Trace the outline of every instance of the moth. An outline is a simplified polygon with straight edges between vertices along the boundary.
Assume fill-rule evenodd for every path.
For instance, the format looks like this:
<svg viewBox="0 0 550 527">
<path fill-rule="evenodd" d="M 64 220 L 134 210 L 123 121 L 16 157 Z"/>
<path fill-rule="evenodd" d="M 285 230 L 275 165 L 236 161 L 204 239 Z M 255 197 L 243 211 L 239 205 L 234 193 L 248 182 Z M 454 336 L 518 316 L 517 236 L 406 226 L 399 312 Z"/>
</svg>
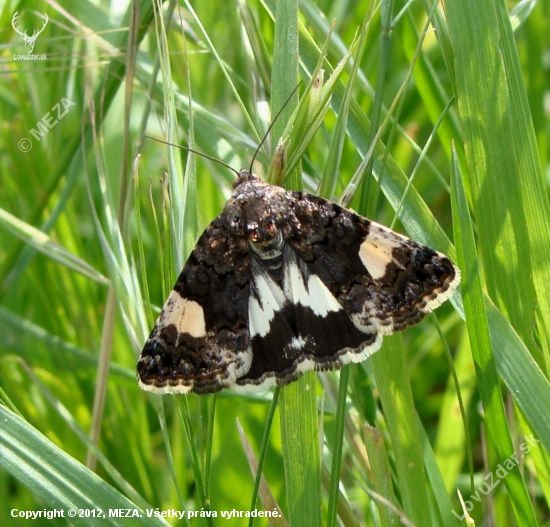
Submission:
<svg viewBox="0 0 550 527">
<path fill-rule="evenodd" d="M 290 191 L 264 182 L 250 170 L 241 169 L 234 183 L 234 190 L 222 212 L 202 233 L 170 294 L 142 351 L 137 368 L 138 383 L 142 389 L 158 393 L 213 393 L 229 387 L 239 392 L 255 392 L 294 381 L 308 370 L 332 370 L 363 361 L 380 348 L 383 336 L 402 330 L 418 322 L 452 295 L 460 280 L 460 271 L 446 256 L 334 203 L 310 194 Z"/>
</svg>

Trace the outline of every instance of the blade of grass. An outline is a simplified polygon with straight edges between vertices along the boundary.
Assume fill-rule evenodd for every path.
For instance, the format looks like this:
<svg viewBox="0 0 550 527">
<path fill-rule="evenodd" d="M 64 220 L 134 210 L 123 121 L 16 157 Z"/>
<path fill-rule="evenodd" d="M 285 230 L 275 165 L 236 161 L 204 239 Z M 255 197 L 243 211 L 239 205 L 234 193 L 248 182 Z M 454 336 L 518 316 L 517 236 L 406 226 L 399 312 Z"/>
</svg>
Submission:
<svg viewBox="0 0 550 527">
<path fill-rule="evenodd" d="M 125 91 L 124 124 L 122 159 L 120 170 L 116 219 L 121 237 L 125 239 L 130 191 L 130 185 L 131 177 L 129 169 L 130 163 L 130 118 L 132 103 L 136 53 L 139 42 L 139 2 L 132 2 L 130 9 L 130 19 L 125 69 L 126 78 Z M 111 360 L 114 319 L 116 315 L 116 302 L 114 286 L 111 284 L 108 291 L 98 364 L 90 430 L 90 440 L 96 444 L 99 440 L 106 396 L 109 367 Z M 94 450 L 88 450 L 86 465 L 95 471 L 96 461 Z"/>
<path fill-rule="evenodd" d="M 457 244 L 458 262 L 463 274 L 462 287 L 467 326 L 478 380 L 478 385 L 487 423 L 487 428 L 499 462 L 502 463 L 512 455 L 514 451 L 503 403 L 491 342 L 489 326 L 482 290 L 482 284 L 472 226 L 463 184 L 456 157 L 453 162 L 452 179 L 452 205 L 455 239 Z M 520 525 L 536 526 L 537 523 L 529 496 L 517 464 L 509 473 L 504 481 L 509 493 L 516 519 Z"/>
<path fill-rule="evenodd" d="M 338 174 L 340 167 L 344 142 L 346 136 L 347 122 L 352 95 L 359 67 L 366 43 L 368 32 L 373 15 L 373 10 L 374 2 L 370 2 L 361 27 L 357 50 L 357 54 L 353 59 L 352 70 L 346 88 L 342 104 L 339 110 L 333 139 L 332 139 L 326 165 L 319 186 L 318 195 L 327 199 L 333 199 L 338 181 Z M 339 78 L 338 70 L 343 71 L 348 61 L 352 59 L 351 52 L 347 54 L 331 77 L 331 82 L 334 82 L 332 76 Z M 328 93 L 332 93 L 328 84 L 325 89 Z"/>
<path fill-rule="evenodd" d="M 294 113 L 291 117 L 283 134 L 282 142 L 288 145 L 288 153 L 287 170 L 292 171 L 299 163 L 301 158 L 321 125 L 326 114 L 329 110 L 332 96 L 350 59 L 358 46 L 359 39 L 355 38 L 350 49 L 331 73 L 325 84 L 323 80 L 324 72 L 321 67 L 326 63 L 327 68 L 332 69 L 325 59 L 326 48 L 329 42 L 328 37 L 325 46 L 318 55 L 319 59 L 311 75 L 310 81 Z M 333 171 L 330 175 L 334 178 L 337 174 Z"/>
<path fill-rule="evenodd" d="M 321 513 L 321 469 L 318 433 L 317 405 L 315 396 L 317 380 L 314 372 L 307 372 L 303 377 L 283 389 L 280 397 L 281 405 L 281 433 L 287 501 L 289 510 L 287 515 L 290 525 L 297 527 L 319 526 L 323 524 Z"/>
<path fill-rule="evenodd" d="M 372 474 L 373 484 L 373 490 L 395 505 L 397 502 L 392 483 L 391 470 L 382 434 L 379 429 L 367 424 L 363 426 L 363 437 L 369 456 Z M 383 526 L 396 524 L 397 518 L 391 509 L 379 503 L 378 509 L 381 523 Z"/>
<path fill-rule="evenodd" d="M 274 391 L 264 429 L 264 433 L 260 450 L 260 455 L 257 464 L 255 476 L 255 480 L 253 492 L 251 500 L 250 511 L 255 509 L 261 482 L 262 481 L 264 464 L 269 442 L 269 437 L 272 427 L 272 425 L 280 394 L 280 387 L 276 387 Z M 253 527 L 254 517 L 251 516 L 249 522 L 249 527 Z M 239 430 L 243 430 L 240 424 L 238 422 Z M 244 433 L 244 430 L 241 435 L 241 437 Z"/>
<path fill-rule="evenodd" d="M 72 270 L 102 284 L 108 284 L 109 280 L 83 260 L 72 254 L 42 231 L 19 219 L 5 210 L 0 209 L 0 225 L 2 225 L 10 232 L 26 243 L 28 247 L 31 247 Z"/>
<path fill-rule="evenodd" d="M 382 101 L 385 91 L 386 76 L 389 62 L 389 55 L 392 31 L 390 26 L 393 12 L 394 0 L 386 0 L 381 2 L 380 7 L 380 22 L 381 26 L 380 39 L 380 46 L 377 75 L 371 114 L 370 118 L 371 126 L 368 141 L 370 145 L 375 143 L 381 113 Z M 365 176 L 362 180 L 361 189 L 361 194 L 359 200 L 359 210 L 369 212 L 376 210 L 376 199 L 379 191 L 373 192 L 371 187 L 376 181 L 371 175 L 373 159 L 369 158 L 367 166 L 365 168 Z"/>
<path fill-rule="evenodd" d="M 207 47 L 214 57 L 220 67 L 225 79 L 230 87 L 250 128 L 255 131 L 254 122 L 250 115 L 237 90 L 234 81 L 214 45 L 212 42 L 210 37 L 200 21 L 195 11 L 188 0 L 184 0 L 185 5 L 188 10 L 197 24 L 206 43 Z"/>
<path fill-rule="evenodd" d="M 510 127 L 512 131 L 516 153 L 518 174 L 526 218 L 526 227 L 530 251 L 532 279 L 536 297 L 536 313 L 540 342 L 546 375 L 550 375 L 550 297 L 547 293 L 547 287 L 550 282 L 550 268 L 547 264 L 550 260 L 550 208 L 545 180 L 542 171 L 529 103 L 523 81 L 516 43 L 512 33 L 506 6 L 503 2 L 496 2 L 496 13 L 501 35 L 502 56 L 506 69 L 512 122 Z M 529 348 L 535 347 L 529 344 Z"/>
<path fill-rule="evenodd" d="M 446 117 L 437 129 L 437 135 L 448 156 L 450 157 L 451 145 L 452 140 L 460 136 L 461 132 L 457 116 L 453 112 L 446 113 L 446 108 L 449 98 L 438 74 L 437 67 L 430 54 L 423 47 L 418 54 L 414 74 L 414 83 L 421 98 L 422 110 L 426 112 L 434 125 L 445 112 Z M 411 62 L 414 58 L 414 54 L 419 35 L 415 25 L 414 15 L 409 11 L 403 19 L 400 28 L 400 36 L 404 41 L 403 48 Z M 439 12 L 437 8 L 432 19 L 432 25 L 438 28 L 438 18 Z M 445 37 L 440 35 L 440 30 L 436 29 L 435 33 L 440 43 L 444 42 Z"/>
<path fill-rule="evenodd" d="M 452 503 L 444 483 L 440 469 L 436 461 L 432 447 L 426 432 L 417 416 L 418 429 L 420 432 L 420 437 L 422 445 L 424 464 L 427 478 L 430 484 L 430 495 L 433 513 L 432 516 L 434 525 L 457 526 L 456 518 L 452 513 Z"/>
<path fill-rule="evenodd" d="M 200 456 L 197 447 L 194 433 L 189 405 L 189 401 L 187 397 L 176 398 L 177 407 L 179 416 L 185 435 L 192 460 L 193 470 L 199 496 L 200 503 L 204 506 L 206 505 L 206 490 L 203 478 L 203 472 L 201 468 Z"/>
<path fill-rule="evenodd" d="M 276 115 L 286 103 L 272 129 L 272 144 L 276 145 L 283 134 L 298 101 L 298 93 L 294 94 L 287 103 L 288 98 L 298 84 L 298 55 L 299 51 L 298 20 L 298 0 L 282 0 L 277 2 L 275 16 L 275 37 L 273 51 L 273 63 L 271 77 L 272 92 L 271 97 L 271 104 L 272 116 Z M 299 167 L 295 171 L 288 173 L 285 179 L 287 187 L 299 191 L 302 187 L 301 171 Z"/>
<path fill-rule="evenodd" d="M 183 193 L 186 186 L 186 180 L 184 176 L 181 158 L 181 151 L 173 146 L 167 146 L 169 168 L 168 173 L 170 181 L 170 218 L 172 230 L 172 239 L 173 259 L 176 269 L 179 270 L 183 267 L 185 255 L 189 253 L 196 238 L 196 233 L 190 233 L 185 226 L 186 205 L 189 200 L 189 196 Z M 163 81 L 164 119 L 166 126 L 166 141 L 173 145 L 178 143 L 178 127 L 173 90 L 171 88 L 171 71 L 165 23 L 162 8 L 163 1 L 156 0 L 152 3 L 155 7 L 155 17 L 157 25 L 157 41 L 159 45 L 160 69 Z M 170 1 L 168 15 L 168 22 L 175 7 L 175 2 Z M 183 243 L 187 244 L 184 251 Z"/>
<path fill-rule="evenodd" d="M 337 520 L 339 497 L 339 491 L 341 462 L 343 453 L 345 424 L 345 416 L 347 404 L 347 396 L 350 373 L 350 369 L 348 365 L 341 370 L 339 378 L 339 388 L 334 436 L 332 450 L 332 458 L 330 476 L 328 513 L 327 524 L 328 527 L 333 527 L 337 525 Z"/>
<path fill-rule="evenodd" d="M 352 70 L 336 125 L 334 137 L 330 147 L 327 163 L 319 187 L 320 195 L 329 199 L 333 197 L 338 180 L 338 170 L 340 165 L 350 103 L 352 95 L 352 90 L 362 55 L 364 51 L 369 27 L 372 17 L 373 2 L 371 2 L 363 20 L 357 51 Z M 349 365 L 341 371 L 339 378 L 339 389 L 336 418 L 336 425 L 332 453 L 332 461 L 330 477 L 329 498 L 327 526 L 332 527 L 336 526 L 338 510 L 340 478 L 340 472 L 343 450 L 346 408 L 349 378 L 350 376 Z"/>
<path fill-rule="evenodd" d="M 281 433 L 287 501 L 289 509 L 288 515 L 289 523 L 296 527 L 314 525 L 321 525 L 321 493 L 320 456 L 318 444 L 318 429 L 315 392 L 316 380 L 315 375 L 310 372 L 296 382 L 284 388 L 280 396 L 281 414 Z M 298 84 L 298 0 L 280 0 L 277 4 L 276 8 L 272 79 L 272 115 L 276 114 Z M 282 135 L 295 106 L 296 94 L 282 112 L 272 130 L 274 142 Z M 300 167 L 286 177 L 288 188 L 298 189 L 302 188 Z"/>
<path fill-rule="evenodd" d="M 531 354 L 508 320 L 485 295 L 485 304 L 491 335 L 492 347 L 499 373 L 509 391 L 527 419 L 530 425 L 544 445 L 550 452 L 550 416 L 547 403 L 550 399 L 550 384 Z"/>
<path fill-rule="evenodd" d="M 470 472 L 470 483 L 471 491 L 474 492 L 473 473 L 474 475 L 472 444 L 471 438 L 468 428 L 466 409 L 475 392 L 475 373 L 468 340 L 464 337 L 454 357 L 454 362 L 448 345 L 444 341 L 445 351 L 451 370 L 451 376 L 448 381 L 440 411 L 438 433 L 434 448 L 438 465 L 440 466 L 445 486 L 448 492 L 454 492 L 455 484 L 464 462 L 464 450 L 466 450 L 466 455 Z M 442 341 L 444 337 L 438 321 L 436 325 Z"/>
<path fill-rule="evenodd" d="M 160 411 L 158 416 L 167 458 L 167 461 L 171 471 L 172 480 L 178 497 L 181 510 L 187 511 L 186 504 L 178 481 L 176 468 L 174 462 L 166 418 L 166 414 L 164 413 L 165 405 L 164 404 L 160 405 Z M 190 527 L 188 515 L 185 516 L 185 524 Z M 181 411 L 180 413 L 180 419 L 181 417 Z"/>
<path fill-rule="evenodd" d="M 5 407 L 0 406 L 0 465 L 38 496 L 53 509 L 62 509 L 68 516 L 71 510 L 77 514 L 69 518 L 72 524 L 85 526 L 122 525 L 120 518 L 109 517 L 109 510 L 125 509 L 136 510 L 139 516 L 132 519 L 133 525 L 148 525 L 169 526 L 166 522 L 152 515 L 154 509 L 149 509 L 151 516 L 141 509 L 94 473 L 68 455 L 25 421 Z M 80 510 L 94 511 L 97 517 L 83 517 L 78 515 Z"/>
<path fill-rule="evenodd" d="M 423 463 L 422 447 L 416 419 L 411 387 L 406 365 L 403 338 L 399 333 L 385 338 L 383 348 L 371 358 L 374 372 L 394 453 L 397 477 L 401 494 L 401 502 L 405 514 L 417 525 L 433 525 L 430 521 L 431 515 L 428 492 L 429 485 Z"/>
<path fill-rule="evenodd" d="M 492 271 L 485 274 L 489 294 L 508 317 L 528 346 L 535 318 L 535 300 L 533 284 L 528 270 L 532 269 L 526 213 L 532 204 L 523 201 L 524 192 L 522 180 L 518 176 L 518 162 L 514 136 L 506 69 L 500 43 L 513 36 L 502 31 L 496 16 L 496 6 L 501 0 L 471 4 L 453 0 L 448 0 L 446 4 L 447 20 L 455 58 L 455 87 L 464 141 L 473 208 L 479 239 L 478 243 L 485 268 Z"/>
<path fill-rule="evenodd" d="M 3 346 L 10 352 L 25 360 L 32 360 L 33 365 L 47 368 L 54 364 L 58 371 L 74 372 L 92 367 L 97 367 L 98 360 L 97 356 L 64 340 L 26 319 L 12 313 L 4 308 L 0 307 L 0 324 L 2 328 Z M 118 364 L 111 364 L 111 374 L 127 381 L 135 382 L 135 372 Z"/>
</svg>

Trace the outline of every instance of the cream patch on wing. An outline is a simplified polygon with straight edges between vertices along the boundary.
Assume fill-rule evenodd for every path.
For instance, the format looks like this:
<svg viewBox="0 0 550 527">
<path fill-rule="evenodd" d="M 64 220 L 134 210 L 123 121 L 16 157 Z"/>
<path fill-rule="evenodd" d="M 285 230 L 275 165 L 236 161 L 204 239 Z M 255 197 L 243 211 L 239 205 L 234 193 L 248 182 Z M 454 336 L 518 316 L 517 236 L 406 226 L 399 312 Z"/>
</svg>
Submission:
<svg viewBox="0 0 550 527">
<path fill-rule="evenodd" d="M 179 332 L 188 334 L 193 337 L 198 338 L 206 336 L 206 332 L 204 312 L 202 308 L 197 302 L 183 298 L 178 292 L 172 290 L 164 306 L 161 314 L 157 323 L 157 327 L 165 327 L 173 324 Z"/>
<path fill-rule="evenodd" d="M 372 221 L 369 233 L 361 245 L 359 251 L 360 259 L 372 278 L 379 279 L 385 275 L 388 265 L 393 262 L 400 267 L 403 268 L 392 256 L 394 249 L 403 247 L 409 240 L 403 236 L 373 222 Z"/>
</svg>

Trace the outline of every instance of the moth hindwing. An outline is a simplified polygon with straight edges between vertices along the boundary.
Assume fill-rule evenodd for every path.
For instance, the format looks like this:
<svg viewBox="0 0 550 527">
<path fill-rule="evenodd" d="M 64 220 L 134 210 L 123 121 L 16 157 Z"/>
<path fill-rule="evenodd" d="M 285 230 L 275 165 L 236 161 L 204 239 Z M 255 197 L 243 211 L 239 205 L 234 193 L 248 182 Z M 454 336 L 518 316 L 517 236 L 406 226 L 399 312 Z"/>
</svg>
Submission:
<svg viewBox="0 0 550 527">
<path fill-rule="evenodd" d="M 295 381 L 304 371 L 337 369 L 351 362 L 361 362 L 380 348 L 383 336 L 415 324 L 450 297 L 460 281 L 460 271 L 446 256 L 338 205 L 310 194 L 288 191 L 261 181 L 255 174 L 243 169 L 234 183 L 234 191 L 223 211 L 203 232 L 182 271 L 159 316 L 139 359 L 137 370 L 139 384 L 143 389 L 159 393 L 212 393 L 227 387 L 240 391 L 258 391 Z"/>
</svg>

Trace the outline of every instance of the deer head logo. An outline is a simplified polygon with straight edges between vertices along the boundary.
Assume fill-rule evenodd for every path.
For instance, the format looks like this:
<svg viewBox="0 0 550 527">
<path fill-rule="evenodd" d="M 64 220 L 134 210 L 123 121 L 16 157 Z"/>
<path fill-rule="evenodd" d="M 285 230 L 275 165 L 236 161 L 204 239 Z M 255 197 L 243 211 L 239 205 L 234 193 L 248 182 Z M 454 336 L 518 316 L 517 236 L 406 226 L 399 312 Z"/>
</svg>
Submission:
<svg viewBox="0 0 550 527">
<path fill-rule="evenodd" d="M 19 10 L 13 15 L 11 23 L 14 30 L 24 39 L 27 55 L 32 53 L 37 39 L 40 34 L 46 26 L 49 20 L 47 14 L 44 14 L 44 20 L 42 28 L 39 30 L 34 29 L 32 35 L 28 35 L 26 29 L 24 32 L 20 31 L 17 25 L 17 20 L 19 17 Z"/>
</svg>

